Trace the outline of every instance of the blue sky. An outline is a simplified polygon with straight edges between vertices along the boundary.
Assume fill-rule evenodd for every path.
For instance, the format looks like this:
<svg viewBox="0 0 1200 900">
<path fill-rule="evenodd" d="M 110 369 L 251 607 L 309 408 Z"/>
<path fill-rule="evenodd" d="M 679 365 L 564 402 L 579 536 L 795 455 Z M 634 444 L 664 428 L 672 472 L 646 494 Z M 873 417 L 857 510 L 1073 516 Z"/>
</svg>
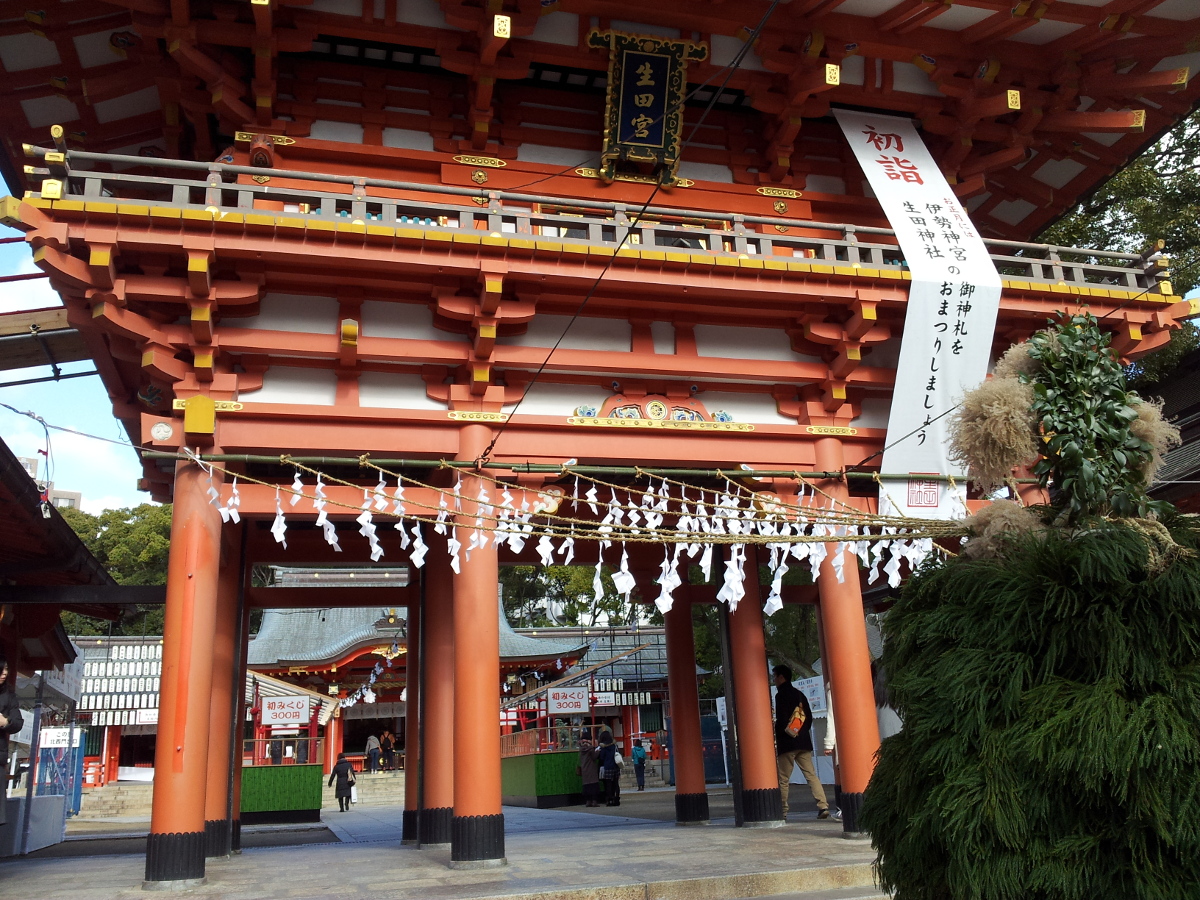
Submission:
<svg viewBox="0 0 1200 900">
<path fill-rule="evenodd" d="M 130 507 L 149 500 L 149 495 L 135 489 L 141 470 L 135 452 L 130 447 L 51 430 L 49 446 L 53 468 L 51 475 L 57 489 L 83 492 L 83 510 L 94 514 L 108 508 Z M 32 385 L 0 387 L 0 401 L 22 411 L 29 411 L 43 417 L 48 423 L 127 443 L 128 437 L 112 414 L 110 402 L 98 375 Z M 0 437 L 19 456 L 38 457 L 38 451 L 47 449 L 45 432 L 39 423 L 0 407 Z M 0 313 L 62 305 L 60 300 L 44 279 L 0 284 Z M 24 243 L 0 245 L 0 275 L 39 271 L 32 263 L 30 250 Z M 52 375 L 49 365 L 36 368 L 0 371 L 0 383 Z M 93 370 L 91 361 L 63 364 L 63 373 Z M 20 233 L 0 225 L 0 237 L 16 236 Z"/>
</svg>

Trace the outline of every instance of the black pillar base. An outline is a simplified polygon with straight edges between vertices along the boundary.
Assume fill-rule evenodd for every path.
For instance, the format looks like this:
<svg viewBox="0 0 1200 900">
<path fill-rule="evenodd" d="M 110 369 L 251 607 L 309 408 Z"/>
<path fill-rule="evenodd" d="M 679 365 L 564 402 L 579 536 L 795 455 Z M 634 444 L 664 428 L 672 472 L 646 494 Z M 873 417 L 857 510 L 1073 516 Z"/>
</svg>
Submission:
<svg viewBox="0 0 1200 900">
<path fill-rule="evenodd" d="M 419 830 L 419 811 L 414 809 L 405 809 L 403 812 L 402 823 L 402 844 L 414 844 L 418 843 L 420 839 Z"/>
<path fill-rule="evenodd" d="M 205 824 L 206 846 L 205 854 L 207 858 L 224 857 L 229 856 L 231 851 L 230 840 L 230 822 L 224 818 L 219 820 L 206 820 Z"/>
<path fill-rule="evenodd" d="M 146 883 L 190 881 L 199 881 L 205 877 L 205 861 L 206 832 L 148 834 L 145 876 Z"/>
<path fill-rule="evenodd" d="M 781 822 L 783 818 L 781 794 L 779 787 L 762 789 L 747 789 L 742 791 L 743 816 L 745 824 L 750 825 L 761 823 L 770 823 Z"/>
<path fill-rule="evenodd" d="M 240 818 L 234 818 L 231 823 L 231 832 L 230 849 L 232 853 L 241 853 L 241 822 Z"/>
<path fill-rule="evenodd" d="M 453 818 L 453 807 L 447 807 L 421 810 L 418 818 L 419 836 L 420 845 L 448 844 L 452 842 L 452 834 L 451 825 Z"/>
<path fill-rule="evenodd" d="M 709 801 L 708 796 L 706 792 L 690 794 L 675 794 L 676 824 L 700 824 L 709 822 Z"/>
<path fill-rule="evenodd" d="M 455 816 L 452 821 L 451 868 L 479 868 L 505 865 L 504 814 L 480 816 Z"/>
<path fill-rule="evenodd" d="M 863 802 L 864 793 L 856 793 L 842 792 L 841 797 L 842 822 L 844 832 L 848 833 L 861 834 L 862 830 L 858 824 Z"/>
</svg>

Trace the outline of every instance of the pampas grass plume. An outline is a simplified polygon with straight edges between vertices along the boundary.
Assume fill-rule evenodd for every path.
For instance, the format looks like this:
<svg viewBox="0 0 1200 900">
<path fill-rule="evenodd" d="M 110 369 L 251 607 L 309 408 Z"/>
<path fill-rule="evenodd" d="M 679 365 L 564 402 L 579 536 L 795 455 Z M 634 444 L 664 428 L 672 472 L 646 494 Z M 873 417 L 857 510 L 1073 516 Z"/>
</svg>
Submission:
<svg viewBox="0 0 1200 900">
<path fill-rule="evenodd" d="M 961 555 L 968 559 L 1000 558 L 1004 556 L 1005 546 L 1013 537 L 1045 529 L 1036 515 L 1025 507 L 1011 500 L 998 500 L 984 507 L 974 515 L 966 519 L 965 523 L 973 535 L 962 548 Z"/>
<path fill-rule="evenodd" d="M 1129 427 L 1132 434 L 1136 437 L 1147 442 L 1151 447 L 1151 456 L 1140 468 L 1147 485 L 1152 483 L 1166 453 L 1181 444 L 1181 436 L 1178 428 L 1164 419 L 1162 415 L 1162 400 L 1143 400 L 1133 403 L 1133 408 L 1137 413 L 1137 418 L 1130 422 Z"/>
<path fill-rule="evenodd" d="M 966 466 L 970 480 L 986 493 L 1003 484 L 1013 468 L 1029 462 L 1038 455 L 1032 406 L 1033 400 L 1033 387 L 1014 378 L 991 378 L 966 394 L 958 410 L 951 420 L 949 450 L 952 459 Z"/>
</svg>

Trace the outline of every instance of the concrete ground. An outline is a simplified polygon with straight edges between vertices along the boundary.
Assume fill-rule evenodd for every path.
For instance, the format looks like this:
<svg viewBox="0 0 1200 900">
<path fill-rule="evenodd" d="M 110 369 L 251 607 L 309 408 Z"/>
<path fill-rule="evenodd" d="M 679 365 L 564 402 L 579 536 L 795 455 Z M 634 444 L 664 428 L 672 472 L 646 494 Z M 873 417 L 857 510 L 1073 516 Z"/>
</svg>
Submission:
<svg viewBox="0 0 1200 900">
<path fill-rule="evenodd" d="M 710 790 L 711 826 L 675 827 L 673 793 L 667 789 L 625 794 L 621 808 L 538 810 L 505 807 L 507 865 L 498 869 L 450 870 L 448 846 L 417 848 L 400 844 L 402 809 L 397 806 L 362 807 L 347 812 L 323 811 L 323 825 L 247 828 L 242 855 L 208 862 L 206 884 L 185 891 L 190 897 L 226 900 L 325 900 L 438 900 L 442 898 L 525 900 L 734 900 L 751 897 L 778 900 L 870 900 L 883 897 L 873 886 L 869 842 L 844 838 L 840 822 L 817 820 L 810 796 L 804 805 L 793 786 L 791 820 L 780 829 L 734 828 L 730 791 L 720 788 Z M 0 895 L 33 900 L 126 900 L 146 896 L 141 887 L 144 839 L 129 821 L 111 823 L 113 831 L 73 836 L 67 845 L 95 851 L 79 856 L 0 861 Z"/>
</svg>

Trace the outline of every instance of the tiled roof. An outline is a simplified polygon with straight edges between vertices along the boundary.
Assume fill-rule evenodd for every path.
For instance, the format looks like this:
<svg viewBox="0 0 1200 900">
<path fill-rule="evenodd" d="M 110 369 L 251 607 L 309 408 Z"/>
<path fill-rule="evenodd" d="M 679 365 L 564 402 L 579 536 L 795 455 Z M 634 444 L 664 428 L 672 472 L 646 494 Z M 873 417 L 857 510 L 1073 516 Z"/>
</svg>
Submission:
<svg viewBox="0 0 1200 900">
<path fill-rule="evenodd" d="M 259 633 L 249 642 L 248 662 L 251 667 L 270 667 L 285 664 L 303 664 L 332 661 L 365 644 L 398 640 L 403 645 L 407 643 L 403 628 L 379 628 L 376 624 L 380 617 L 380 608 L 333 608 L 265 609 Z M 514 632 L 499 606 L 500 654 L 501 660 L 550 659 L 574 654 L 589 642 L 576 636 L 542 639 Z"/>
</svg>

